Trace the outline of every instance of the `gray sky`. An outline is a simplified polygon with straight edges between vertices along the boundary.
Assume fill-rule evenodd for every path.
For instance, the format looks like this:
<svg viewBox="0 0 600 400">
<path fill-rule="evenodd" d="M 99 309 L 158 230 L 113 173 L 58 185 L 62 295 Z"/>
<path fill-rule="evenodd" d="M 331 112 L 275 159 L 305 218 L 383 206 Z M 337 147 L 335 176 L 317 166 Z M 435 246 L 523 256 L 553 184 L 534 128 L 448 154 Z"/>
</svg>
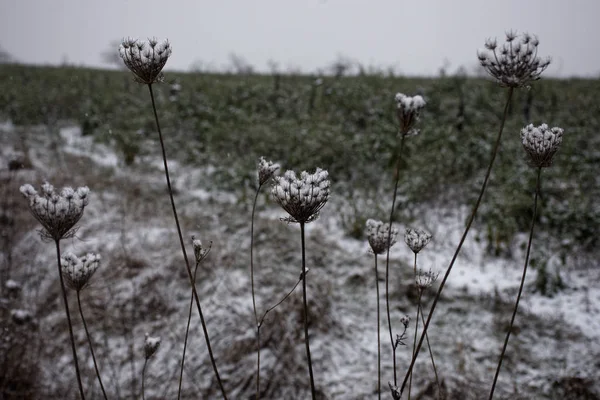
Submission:
<svg viewBox="0 0 600 400">
<path fill-rule="evenodd" d="M 539 54 L 554 58 L 547 74 L 562 76 L 600 76 L 600 0 L 264 0 L 102 0 L 0 0 L 0 45 L 21 62 L 58 64 L 66 57 L 70 63 L 89 66 L 105 66 L 100 54 L 108 49 L 110 42 L 126 36 L 168 38 L 173 46 L 173 54 L 166 67 L 187 70 L 197 60 L 216 69 L 228 65 L 230 53 L 236 53 L 260 70 L 267 71 L 269 59 L 278 62 L 282 70 L 292 67 L 308 72 L 328 66 L 341 55 L 358 61 L 365 65 L 392 66 L 408 75 L 433 75 L 448 59 L 451 72 L 462 64 L 469 68 L 477 64 L 476 53 L 488 36 L 502 38 L 506 29 L 536 33 L 540 39 Z"/>
</svg>

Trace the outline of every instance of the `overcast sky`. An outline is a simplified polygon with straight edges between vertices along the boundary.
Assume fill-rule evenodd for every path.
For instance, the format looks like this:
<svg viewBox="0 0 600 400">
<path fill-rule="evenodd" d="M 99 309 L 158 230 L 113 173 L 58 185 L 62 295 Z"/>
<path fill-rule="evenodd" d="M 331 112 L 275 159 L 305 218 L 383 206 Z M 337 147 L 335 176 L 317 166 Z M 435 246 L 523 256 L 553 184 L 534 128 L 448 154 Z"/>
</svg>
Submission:
<svg viewBox="0 0 600 400">
<path fill-rule="evenodd" d="M 540 39 L 539 54 L 554 58 L 548 74 L 562 76 L 600 76 L 600 0 L 264 0 L 169 0 L 0 0 L 0 46 L 20 62 L 57 64 L 66 59 L 73 64 L 106 67 L 100 54 L 108 50 L 110 42 L 126 36 L 168 38 L 173 46 L 173 54 L 166 67 L 173 69 L 187 70 L 196 60 L 217 69 L 228 65 L 232 53 L 238 54 L 259 70 L 268 71 L 269 59 L 278 62 L 282 71 L 291 68 L 311 72 L 329 65 L 341 55 L 366 65 L 393 66 L 400 72 L 411 75 L 434 75 L 444 63 L 449 62 L 451 72 L 461 65 L 471 68 L 477 63 L 476 52 L 488 37 L 502 38 L 506 29 L 536 33 Z"/>
</svg>

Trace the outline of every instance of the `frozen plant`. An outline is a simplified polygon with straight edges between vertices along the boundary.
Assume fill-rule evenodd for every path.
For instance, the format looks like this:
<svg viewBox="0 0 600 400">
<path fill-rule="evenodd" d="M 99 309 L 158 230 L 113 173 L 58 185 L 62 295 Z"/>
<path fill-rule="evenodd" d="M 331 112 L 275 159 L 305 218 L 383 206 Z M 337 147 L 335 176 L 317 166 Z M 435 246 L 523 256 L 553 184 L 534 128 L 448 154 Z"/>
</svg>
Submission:
<svg viewBox="0 0 600 400">
<path fill-rule="evenodd" d="M 405 232 L 405 242 L 415 254 L 419 253 L 430 241 L 432 237 L 429 233 L 422 229 L 417 229 L 407 228 Z"/>
<path fill-rule="evenodd" d="M 145 373 L 148 361 L 156 352 L 160 346 L 161 342 L 161 337 L 152 337 L 146 332 L 144 343 L 144 352 L 145 360 L 144 365 L 142 371 L 142 399 L 145 400 Z"/>
<path fill-rule="evenodd" d="M 61 257 L 62 272 L 66 285 L 70 288 L 78 292 L 88 286 L 90 278 L 94 275 L 100 265 L 100 255 L 89 253 L 80 258 L 70 252 Z"/>
<path fill-rule="evenodd" d="M 537 56 L 539 41 L 536 36 L 526 33 L 519 35 L 513 31 L 508 31 L 506 34 L 506 42 L 499 46 L 496 39 L 487 39 L 485 45 L 485 50 L 478 51 L 478 56 L 480 64 L 486 71 L 490 75 L 502 86 L 515 88 L 527 86 L 531 82 L 539 79 L 541 74 L 549 65 L 551 60 L 548 58 L 543 60 Z"/>
<path fill-rule="evenodd" d="M 150 85 L 154 83 L 163 81 L 163 76 L 161 72 L 165 65 L 172 51 L 170 43 L 166 40 L 160 43 L 154 38 L 144 41 L 128 38 L 123 40 L 119 48 L 119 54 L 127 68 L 136 75 L 136 80 L 140 83 Z"/>
<path fill-rule="evenodd" d="M 263 185 L 272 177 L 273 177 L 276 172 L 280 167 L 280 165 L 271 161 L 267 161 L 264 157 L 261 157 L 259 161 L 258 168 L 259 187 Z"/>
<path fill-rule="evenodd" d="M 416 275 L 416 283 L 417 287 L 421 292 L 429 288 L 434 284 L 438 277 L 440 273 L 433 272 L 431 269 L 427 270 L 419 269 Z"/>
<path fill-rule="evenodd" d="M 274 199 L 291 217 L 283 219 L 288 222 L 303 224 L 311 222 L 318 218 L 319 212 L 328 200 L 330 184 L 327 171 L 317 168 L 313 174 L 303 171 L 298 179 L 294 171 L 289 170 L 282 176 L 275 177 L 275 183 L 271 192 Z"/>
<path fill-rule="evenodd" d="M 521 138 L 522 144 L 526 152 L 530 157 L 532 165 L 539 168 L 551 166 L 553 157 L 562 143 L 563 129 L 557 127 L 549 128 L 547 124 L 543 124 L 537 127 L 530 124 L 521 130 Z"/>
<path fill-rule="evenodd" d="M 426 103 L 422 96 L 418 95 L 412 96 L 407 96 L 402 93 L 398 93 L 395 95 L 395 99 L 397 106 L 397 116 L 399 124 L 399 130 L 402 136 L 411 135 L 415 135 L 420 132 L 414 127 L 418 121 L 421 110 L 425 107 Z"/>
</svg>

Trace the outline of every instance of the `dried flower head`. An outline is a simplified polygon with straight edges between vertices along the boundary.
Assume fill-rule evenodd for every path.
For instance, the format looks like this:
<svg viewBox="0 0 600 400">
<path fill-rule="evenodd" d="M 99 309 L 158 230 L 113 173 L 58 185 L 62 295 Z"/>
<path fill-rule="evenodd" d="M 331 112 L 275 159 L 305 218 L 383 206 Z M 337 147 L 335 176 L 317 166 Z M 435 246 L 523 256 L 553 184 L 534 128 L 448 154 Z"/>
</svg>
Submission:
<svg viewBox="0 0 600 400">
<path fill-rule="evenodd" d="M 146 333 L 145 336 L 144 347 L 144 351 L 145 359 L 147 360 L 153 356 L 155 354 L 159 347 L 161 343 L 161 338 L 159 337 L 150 337 L 148 333 Z"/>
<path fill-rule="evenodd" d="M 422 229 L 417 229 L 407 228 L 405 234 L 405 242 L 411 249 L 415 254 L 419 253 L 430 241 L 432 237 L 429 233 Z"/>
<path fill-rule="evenodd" d="M 431 287 L 435 282 L 439 276 L 439 272 L 436 273 L 431 270 L 425 271 L 420 268 L 417 272 L 415 279 L 416 284 L 419 290 L 423 291 Z"/>
<path fill-rule="evenodd" d="M 531 124 L 521 129 L 521 138 L 522 144 L 525 150 L 530 157 L 532 165 L 536 167 L 548 167 L 552 165 L 553 157 L 562 143 L 563 129 L 557 127 L 549 128 L 547 124 L 543 124 L 536 128 Z"/>
<path fill-rule="evenodd" d="M 307 223 L 315 220 L 318 216 L 319 212 L 326 203 L 329 197 L 330 182 L 328 179 L 328 172 L 317 167 L 315 173 L 310 174 L 304 170 L 298 179 L 294 171 L 289 170 L 282 176 L 278 176 L 274 178 L 275 182 L 271 192 L 274 199 L 291 217 L 283 219 L 288 222 L 303 223 Z"/>
<path fill-rule="evenodd" d="M 496 39 L 487 39 L 485 45 L 485 50 L 478 51 L 478 57 L 481 65 L 486 71 L 490 75 L 502 86 L 515 88 L 527 86 L 533 81 L 538 80 L 542 72 L 549 66 L 550 62 L 549 58 L 542 60 L 537 55 L 539 41 L 536 36 L 525 33 L 519 37 L 515 32 L 510 31 L 506 33 L 506 42 L 502 46 L 498 46 Z"/>
<path fill-rule="evenodd" d="M 399 123 L 400 132 L 403 136 L 410 135 L 415 135 L 420 132 L 413 127 L 418 123 L 420 111 L 425 107 L 426 103 L 422 96 L 418 95 L 411 97 L 398 92 L 395 97 L 397 105 L 397 115 Z"/>
<path fill-rule="evenodd" d="M 409 325 L 410 319 L 409 315 L 405 315 L 400 320 L 403 326 L 403 330 L 401 334 L 399 335 L 397 334 L 396 340 L 394 344 L 394 348 L 396 348 L 399 346 L 406 346 L 405 342 L 407 338 L 407 334 L 406 333 Z"/>
<path fill-rule="evenodd" d="M 57 241 L 63 238 L 71 237 L 76 233 L 75 225 L 82 217 L 84 209 L 88 202 L 89 189 L 86 187 L 80 187 L 75 190 L 70 187 L 63 188 L 61 192 L 57 192 L 52 185 L 46 182 L 41 187 L 42 194 L 40 195 L 30 184 L 26 184 L 20 187 L 20 191 L 29 202 L 30 210 L 34 216 L 43 227 L 41 234 L 43 238 L 53 239 Z"/>
<path fill-rule="evenodd" d="M 390 233 L 389 225 L 377 220 L 368 219 L 366 223 L 367 231 L 367 238 L 370 246 L 374 254 L 383 254 L 396 243 L 396 238 L 399 231 L 393 226 Z"/>
<path fill-rule="evenodd" d="M 390 382 L 388 382 L 389 388 L 390 388 L 393 399 L 394 400 L 400 400 L 401 398 L 401 394 L 400 389 L 399 387 L 394 385 Z"/>
<path fill-rule="evenodd" d="M 160 43 L 154 38 L 144 41 L 140 41 L 136 39 L 128 38 L 123 40 L 119 48 L 119 55 L 123 60 L 128 69 L 134 73 L 138 82 L 149 85 L 163 80 L 163 76 L 161 72 L 167 61 L 172 51 L 170 43 L 166 40 Z"/>
<path fill-rule="evenodd" d="M 12 320 L 16 325 L 23 325 L 33 321 L 33 315 L 30 311 L 21 309 L 13 309 L 15 310 L 11 310 L 11 314 Z"/>
<path fill-rule="evenodd" d="M 280 167 L 280 165 L 271 161 L 267 161 L 264 157 L 261 157 L 259 161 L 258 167 L 258 171 L 259 185 L 261 186 L 267 182 L 271 177 L 273 177 L 276 172 Z"/>
<path fill-rule="evenodd" d="M 88 286 L 91 278 L 99 267 L 101 257 L 97 254 L 89 253 L 79 258 L 75 254 L 68 252 L 61 259 L 61 271 L 65 280 L 65 284 L 70 288 L 78 292 Z"/>
<path fill-rule="evenodd" d="M 199 263 L 207 256 L 211 249 L 212 245 L 212 241 L 210 241 L 208 247 L 204 247 L 200 239 L 196 239 L 193 235 L 192 238 L 192 244 L 193 246 L 196 263 Z"/>
</svg>

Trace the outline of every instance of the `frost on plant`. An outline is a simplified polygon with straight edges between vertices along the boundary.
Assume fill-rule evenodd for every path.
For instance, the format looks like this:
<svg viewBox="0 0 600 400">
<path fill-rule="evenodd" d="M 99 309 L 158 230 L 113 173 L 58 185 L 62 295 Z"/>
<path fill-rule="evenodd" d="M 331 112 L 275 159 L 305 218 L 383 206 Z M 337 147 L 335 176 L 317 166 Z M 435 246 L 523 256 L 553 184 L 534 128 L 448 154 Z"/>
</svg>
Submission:
<svg viewBox="0 0 600 400">
<path fill-rule="evenodd" d="M 431 270 L 426 271 L 421 269 L 419 269 L 416 275 L 415 281 L 417 286 L 419 290 L 423 291 L 429 288 L 434 284 L 440 274 L 435 272 Z"/>
<path fill-rule="evenodd" d="M 172 51 L 170 43 L 166 40 L 160 43 L 154 38 L 144 41 L 140 41 L 136 39 L 128 38 L 123 40 L 118 50 L 120 55 L 128 69 L 134 73 L 138 82 L 149 85 L 164 80 L 161 72 L 167 61 Z"/>
<path fill-rule="evenodd" d="M 267 182 L 271 177 L 273 177 L 276 172 L 280 167 L 280 165 L 271 161 L 267 161 L 264 157 L 261 157 L 259 161 L 258 167 L 258 171 L 259 185 L 261 186 Z"/>
<path fill-rule="evenodd" d="M 199 263 L 207 256 L 211 249 L 212 245 L 212 241 L 210 242 L 209 243 L 208 247 L 204 247 L 200 239 L 196 239 L 193 235 L 192 237 L 192 244 L 193 246 L 196 263 Z"/>
<path fill-rule="evenodd" d="M 429 233 L 422 229 L 417 229 L 407 228 L 405 234 L 405 242 L 411 249 L 415 254 L 419 253 L 430 241 L 432 237 Z"/>
<path fill-rule="evenodd" d="M 101 257 L 97 254 L 89 253 L 81 257 L 78 257 L 70 252 L 61 257 L 61 270 L 62 274 L 65 279 L 65 284 L 70 288 L 78 292 L 88 286 L 91 278 L 99 267 Z"/>
<path fill-rule="evenodd" d="M 367 238 L 370 246 L 374 254 L 383 254 L 396 243 L 396 238 L 399 231 L 393 226 L 390 233 L 389 225 L 377 220 L 368 219 L 366 223 L 367 229 Z"/>
<path fill-rule="evenodd" d="M 393 399 L 394 400 L 400 400 L 401 398 L 401 394 L 400 389 L 399 387 L 394 385 L 390 382 L 388 382 L 388 384 L 390 388 Z"/>
<path fill-rule="evenodd" d="M 485 44 L 485 50 L 478 51 L 478 57 L 481 65 L 486 71 L 490 75 L 502 86 L 516 88 L 526 86 L 533 81 L 538 80 L 542 72 L 549 66 L 550 62 L 549 58 L 543 60 L 537 56 L 539 41 L 535 35 L 527 34 L 519 35 L 511 31 L 506 33 L 506 42 L 500 46 L 498 46 L 496 39 L 488 39 Z"/>
<path fill-rule="evenodd" d="M 558 127 L 549 128 L 546 123 L 536 127 L 531 124 L 521 129 L 521 138 L 522 144 L 525 150 L 530 157 L 532 165 L 536 167 L 548 167 L 552 165 L 553 157 L 562 143 L 563 129 Z"/>
<path fill-rule="evenodd" d="M 404 136 L 411 135 L 415 135 L 420 132 L 414 128 L 419 119 L 420 111 L 425 107 L 426 103 L 422 96 L 418 95 L 411 97 L 398 92 L 395 97 L 395 100 L 397 104 L 397 113 L 400 129 L 400 133 Z"/>
<path fill-rule="evenodd" d="M 64 187 L 61 192 L 56 191 L 52 185 L 46 182 L 41 187 L 41 195 L 30 184 L 26 184 L 20 187 L 20 191 L 29 202 L 30 210 L 34 216 L 43 227 L 41 233 L 42 237 L 57 241 L 64 238 L 72 237 L 76 233 L 75 225 L 82 217 L 84 209 L 88 202 L 89 189 L 86 187 L 80 187 L 75 190 L 70 187 Z"/>
<path fill-rule="evenodd" d="M 310 174 L 304 170 L 298 179 L 294 171 L 289 170 L 282 176 L 278 176 L 274 178 L 275 182 L 271 192 L 274 199 L 291 217 L 283 219 L 288 222 L 303 223 L 307 223 L 315 220 L 318 216 L 319 212 L 326 203 L 329 197 L 330 182 L 328 179 L 328 172 L 317 167 L 315 173 Z"/>
<path fill-rule="evenodd" d="M 151 337 L 147 332 L 145 335 L 144 347 L 144 351 L 145 359 L 147 360 L 150 358 L 155 354 L 159 347 L 161 343 L 161 338 L 159 337 Z"/>
</svg>

